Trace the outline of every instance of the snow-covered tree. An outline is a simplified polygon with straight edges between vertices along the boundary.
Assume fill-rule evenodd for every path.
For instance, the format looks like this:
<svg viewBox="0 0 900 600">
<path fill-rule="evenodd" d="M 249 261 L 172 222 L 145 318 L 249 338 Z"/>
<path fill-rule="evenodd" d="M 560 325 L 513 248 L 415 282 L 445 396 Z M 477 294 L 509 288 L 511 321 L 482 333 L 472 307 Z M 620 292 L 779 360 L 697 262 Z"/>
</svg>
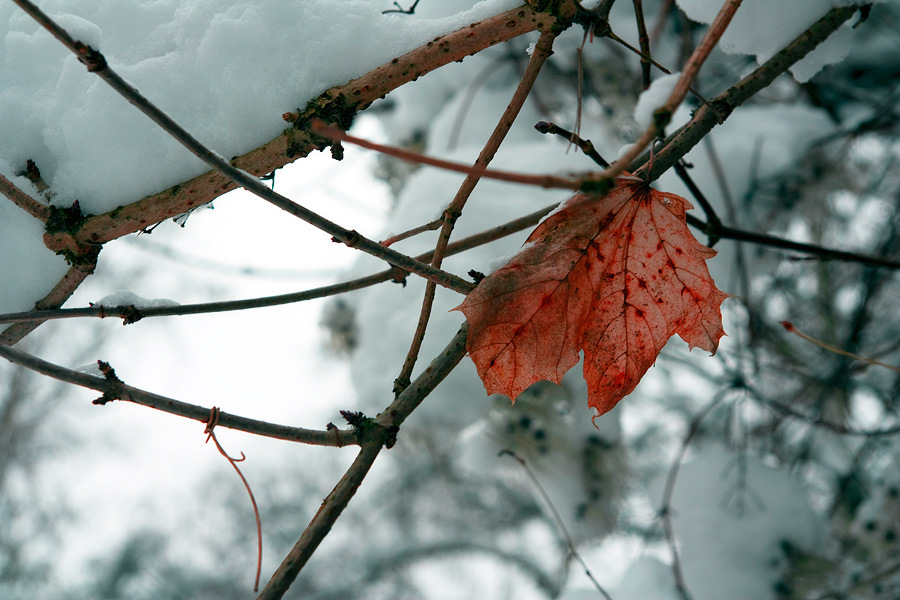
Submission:
<svg viewBox="0 0 900 600">
<path fill-rule="evenodd" d="M 262 598 L 519 598 L 709 599 L 894 598 L 900 588 L 900 453 L 897 409 L 900 180 L 897 97 L 900 87 L 900 7 L 897 2 L 856 4 L 842 0 L 597 0 L 418 0 L 403 5 L 382 0 L 60 1 L 13 0 L 0 5 L 0 355 L 20 367 L 93 390 L 64 414 L 87 425 L 68 440 L 90 464 L 49 463 L 37 488 L 64 496 L 88 485 L 94 513 L 53 533 L 60 557 L 41 556 L 51 539 L 21 534 L 54 504 L 36 501 L 33 515 L 18 495 L 0 494 L 4 539 L 0 541 L 0 591 L 3 597 L 234 598 L 250 595 L 257 543 L 250 500 L 233 469 L 201 440 L 202 422 L 226 451 L 248 450 L 241 468 L 262 521 Z M 713 358 L 678 341 L 667 344 L 635 390 L 606 414 L 596 415 L 597 376 L 577 365 L 554 383 L 543 376 L 514 398 L 492 394 L 458 305 L 478 285 L 513 271 L 530 249 L 572 231 L 577 206 L 599 206 L 625 170 L 695 206 L 685 217 L 697 241 L 719 252 L 706 263 L 715 286 L 730 295 L 721 308 L 726 333 Z M 26 419 L 0 421 L 0 480 L 23 446 L 18 427 L 40 432 L 32 406 Z M 103 360 L 75 369 L 71 358 L 97 334 L 78 321 L 105 316 Z M 601 249 L 616 233 L 601 221 L 579 255 L 596 251 L 592 269 L 613 273 Z M 10 365 L 0 415 L 16 414 L 29 395 Z M 504 364 L 496 353 L 489 369 L 513 370 L 563 362 L 558 354 Z M 627 264 L 628 281 L 649 282 L 650 253 Z M 576 318 L 572 307 L 537 338 L 567 333 Z M 542 236 L 516 256 L 532 229 L 556 209 Z M 641 331 L 625 328 L 622 356 L 631 357 Z M 645 315 L 626 287 L 620 313 Z M 688 305 L 698 284 L 686 282 L 683 295 L 663 301 Z M 356 147 L 377 139 L 380 156 Z M 631 388 L 624 383 L 611 391 L 612 403 Z M 681 270 L 679 281 L 709 278 Z M 636 229 L 643 240 L 664 228 Z M 321 287 L 296 285 L 297 273 Z M 576 190 L 587 195 L 558 208 Z"/>
</svg>

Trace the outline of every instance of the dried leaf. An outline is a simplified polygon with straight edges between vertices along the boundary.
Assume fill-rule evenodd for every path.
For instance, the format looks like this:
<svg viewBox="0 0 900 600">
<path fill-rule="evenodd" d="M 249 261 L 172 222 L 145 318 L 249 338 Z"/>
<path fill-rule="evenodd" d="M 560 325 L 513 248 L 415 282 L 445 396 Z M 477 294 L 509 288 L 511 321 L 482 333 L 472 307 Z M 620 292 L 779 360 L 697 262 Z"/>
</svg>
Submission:
<svg viewBox="0 0 900 600">
<path fill-rule="evenodd" d="M 688 344 L 714 353 L 723 334 L 720 305 L 727 296 L 711 280 L 705 261 L 716 253 L 698 242 L 690 233 L 685 222 L 685 212 L 692 206 L 679 196 L 654 190 L 635 177 L 625 175 L 608 195 L 600 199 L 578 193 L 536 228 L 519 253 L 505 266 L 484 279 L 459 307 L 471 325 L 466 347 L 489 394 L 500 393 L 514 399 L 531 384 L 544 379 L 558 383 L 585 351 L 584 375 L 589 387 L 589 405 L 603 415 L 634 389 L 671 336 L 678 333 Z"/>
</svg>

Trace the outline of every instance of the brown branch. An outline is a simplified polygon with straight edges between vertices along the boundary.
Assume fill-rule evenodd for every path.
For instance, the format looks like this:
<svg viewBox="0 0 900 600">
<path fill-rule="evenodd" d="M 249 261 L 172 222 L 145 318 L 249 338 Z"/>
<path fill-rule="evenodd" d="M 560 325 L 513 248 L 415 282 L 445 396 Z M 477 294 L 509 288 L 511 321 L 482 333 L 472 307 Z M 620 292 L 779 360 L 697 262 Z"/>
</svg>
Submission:
<svg viewBox="0 0 900 600">
<path fill-rule="evenodd" d="M 530 93 L 544 63 L 552 54 L 552 45 L 559 33 L 552 30 L 542 32 L 523 75 L 512 98 L 475 162 L 472 168 L 482 172 L 488 167 L 520 112 Z M 460 217 L 466 203 L 481 177 L 477 172 L 470 171 L 466 177 L 443 215 L 443 223 L 431 262 L 432 266 L 440 269 L 456 222 Z M 418 357 L 431 315 L 436 288 L 432 282 L 427 282 L 426 288 L 416 328 L 407 354 L 395 385 L 395 393 L 402 391 L 408 383 Z"/>
<path fill-rule="evenodd" d="M 266 186 L 257 178 L 227 161 L 221 156 L 206 147 L 110 68 L 104 56 L 99 52 L 70 37 L 68 33 L 29 0 L 13 0 L 24 10 L 57 38 L 85 64 L 89 71 L 96 74 L 125 99 L 142 112 L 192 153 L 241 187 L 290 214 L 331 235 L 334 240 L 382 259 L 392 264 L 461 293 L 468 293 L 474 286 L 465 280 L 378 244 L 353 230 L 346 229 L 309 209 L 294 202 Z"/>
<path fill-rule="evenodd" d="M 651 58 L 650 41 L 647 30 L 643 11 L 642 0 L 633 0 L 636 21 L 639 37 L 640 52 L 641 56 L 642 80 L 642 89 L 647 90 L 650 86 L 651 66 Z"/>
<path fill-rule="evenodd" d="M 457 365 L 465 354 L 465 342 L 469 327 L 465 323 L 448 345 L 432 362 L 430 366 L 375 419 L 368 422 L 360 432 L 363 438 L 359 455 L 326 499 L 297 542 L 278 568 L 259 596 L 258 600 L 273 600 L 282 598 L 301 570 L 330 530 L 356 492 L 383 447 L 391 444 L 400 425 L 409 415 Z"/>
<path fill-rule="evenodd" d="M 268 307 L 332 296 L 360 289 L 398 278 L 398 269 L 389 269 L 382 272 L 345 282 L 298 292 L 257 298 L 159 307 L 136 308 L 132 306 L 116 307 L 97 306 L 81 308 L 36 310 L 24 312 L 0 314 L 0 323 L 17 323 L 24 324 L 36 321 L 86 317 L 101 318 L 114 317 L 134 321 L 143 318 L 214 313 Z M 551 205 L 524 216 L 450 244 L 447 249 L 447 255 L 454 255 L 502 238 L 535 225 L 556 206 Z M 420 261 L 430 261 L 433 254 L 432 250 L 415 257 Z M 0 343 L 4 339 L 0 333 Z M 12 327 L 3 332 L 10 331 Z"/>
<path fill-rule="evenodd" d="M 44 298 L 35 303 L 35 313 L 49 312 L 53 313 L 70 297 L 81 283 L 93 272 L 96 265 L 96 255 L 92 263 L 77 265 L 72 265 L 64 276 Z M 0 332 L 0 345 L 12 346 L 35 329 L 46 319 L 38 318 L 16 323 Z"/>
<path fill-rule="evenodd" d="M 604 171 L 601 177 L 610 180 L 628 167 L 654 139 L 661 135 L 672 116 L 687 94 L 701 67 L 732 19 L 742 0 L 727 0 L 723 6 L 690 57 L 666 103 L 655 111 L 653 121 L 644 133 L 621 158 L 615 161 L 609 168 Z"/>
<path fill-rule="evenodd" d="M 35 218 L 45 223 L 48 219 L 50 215 L 50 208 L 34 199 L 1 174 L 0 175 L 0 192 L 10 200 L 17 206 Z"/>
<path fill-rule="evenodd" d="M 339 113 L 348 124 L 354 115 L 391 91 L 434 70 L 531 31 L 549 29 L 558 21 L 552 14 L 537 12 L 526 5 L 470 25 L 435 39 L 346 84 L 331 88 L 310 102 L 295 115 L 297 123 L 269 142 L 231 161 L 236 167 L 256 176 L 262 176 L 324 147 L 321 139 L 304 128 L 315 118 L 332 118 Z M 53 237 L 45 240 L 54 251 L 66 248 L 76 251 L 78 245 L 104 243 L 131 233 L 137 232 L 209 202 L 237 186 L 221 173 L 213 170 L 165 190 L 109 212 L 85 219 L 74 236 L 74 243 Z"/>
<path fill-rule="evenodd" d="M 190 404 L 127 385 L 117 378 L 103 378 L 76 371 L 51 363 L 32 355 L 0 344 L 0 356 L 11 362 L 58 380 L 101 392 L 105 395 L 98 403 L 119 399 L 197 421 L 207 423 L 211 408 Z M 358 445 L 360 441 L 356 432 L 333 429 L 322 431 L 279 425 L 220 412 L 219 426 L 271 438 L 314 445 L 340 447 L 348 445 Z"/>
<path fill-rule="evenodd" d="M 702 140 L 711 129 L 725 120 L 732 111 L 758 92 L 771 84 L 774 79 L 785 72 L 833 33 L 858 10 L 857 6 L 834 8 L 777 54 L 724 93 L 697 109 L 691 121 L 667 138 L 662 148 L 655 153 L 651 171 L 646 175 L 649 181 L 657 179 Z M 630 164 L 629 171 L 647 172 L 649 155 L 646 153 Z"/>
<path fill-rule="evenodd" d="M 466 174 L 478 178 L 487 178 L 502 181 L 546 188 L 553 188 L 573 190 L 579 190 L 584 183 L 581 179 L 563 177 L 551 175 L 535 175 L 487 169 L 483 167 L 453 162 L 428 156 L 402 148 L 387 146 L 349 135 L 339 128 L 326 125 L 320 121 L 311 124 L 311 130 L 330 139 L 349 143 L 408 161 Z"/>
</svg>

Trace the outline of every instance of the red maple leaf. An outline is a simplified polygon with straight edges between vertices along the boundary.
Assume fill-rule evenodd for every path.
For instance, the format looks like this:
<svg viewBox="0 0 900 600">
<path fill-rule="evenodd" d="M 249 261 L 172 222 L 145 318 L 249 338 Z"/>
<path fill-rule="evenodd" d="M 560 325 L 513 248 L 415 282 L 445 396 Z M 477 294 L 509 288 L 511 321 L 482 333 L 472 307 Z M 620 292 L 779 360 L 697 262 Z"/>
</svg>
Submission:
<svg viewBox="0 0 900 600">
<path fill-rule="evenodd" d="M 489 394 L 501 393 L 514 399 L 530 385 L 543 379 L 558 383 L 584 352 L 584 375 L 589 387 L 589 404 L 600 415 L 610 410 L 636 386 L 671 336 L 678 333 L 692 348 L 699 347 L 714 353 L 723 334 L 720 305 L 727 296 L 712 282 L 705 261 L 717 254 L 694 239 L 685 222 L 685 211 L 693 207 L 681 197 L 651 189 L 644 181 L 632 176 L 622 176 L 611 193 L 600 199 L 578 193 L 537 227 L 518 254 L 506 265 L 483 280 L 457 309 L 464 313 L 470 325 L 466 347 Z"/>
</svg>

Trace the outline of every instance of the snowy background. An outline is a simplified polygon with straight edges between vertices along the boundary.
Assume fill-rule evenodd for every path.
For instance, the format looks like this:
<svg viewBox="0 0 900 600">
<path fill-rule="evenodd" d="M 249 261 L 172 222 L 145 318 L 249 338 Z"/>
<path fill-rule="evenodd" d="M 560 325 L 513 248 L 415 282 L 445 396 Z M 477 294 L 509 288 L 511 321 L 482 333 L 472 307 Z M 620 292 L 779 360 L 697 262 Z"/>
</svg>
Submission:
<svg viewBox="0 0 900 600">
<path fill-rule="evenodd" d="M 897 365 L 900 330 L 892 271 L 813 261 L 724 240 L 709 267 L 719 287 L 736 296 L 725 304 L 727 337 L 715 359 L 673 342 L 633 395 L 592 426 L 579 365 L 559 385 L 536 384 L 517 401 L 487 396 L 467 358 L 405 424 L 396 448 L 382 456 L 351 507 L 290 591 L 297 598 L 598 598 L 598 594 L 564 545 L 550 510 L 518 462 L 497 452 L 509 448 L 530 465 L 595 576 L 614 599 L 818 598 L 837 590 L 867 598 L 890 598 L 897 588 L 900 458 L 892 436 L 843 435 L 777 409 L 781 405 L 854 431 L 893 426 L 897 379 L 786 337 L 776 324 L 784 318 L 837 345 Z M 97 394 L 31 378 L 4 363 L 0 374 L 0 598 L 245 598 L 251 595 L 255 542 L 248 499 L 231 469 L 205 440 L 201 425 L 128 404 L 90 405 Z M 440 35 L 519 5 L 511 0 L 419 2 L 414 15 L 381 13 L 392 5 L 382 0 L 46 1 L 39 6 L 102 51 L 116 70 L 205 144 L 225 157 L 245 153 L 281 133 L 283 113 Z M 898 2 L 879 4 L 857 29 L 845 26 L 822 48 L 743 107 L 688 155 L 692 175 L 727 224 L 862 253 L 897 256 L 898 157 L 896 104 L 900 27 Z M 411 276 L 406 286 L 384 284 L 333 299 L 233 313 L 148 319 L 124 328 L 116 319 L 51 321 L 16 346 L 70 368 L 106 359 L 129 385 L 248 417 L 321 429 L 343 409 L 375 414 L 386 406 L 415 327 L 424 283 Z M 0 7 L 0 173 L 37 199 L 98 214 L 138 200 L 208 170 L 97 78 L 10 1 Z M 97 270 L 65 305 L 86 306 L 122 288 L 146 298 L 185 303 L 286 293 L 380 271 L 384 266 L 240 190 L 187 217 L 105 245 Z M 352 134 L 463 162 L 473 162 L 513 93 L 536 33 L 438 70 L 393 92 L 357 119 Z M 434 168 L 415 168 L 347 145 L 343 162 L 318 153 L 275 172 L 276 191 L 375 240 L 437 218 L 463 178 Z M 247 453 L 243 468 L 260 501 L 266 545 L 262 580 L 273 571 L 355 454 L 353 449 L 311 448 L 220 429 L 217 436 L 231 454 Z M 564 141 L 534 132 L 538 119 L 575 125 L 578 50 L 584 35 L 576 26 L 554 44 L 555 53 L 492 166 L 526 173 L 571 173 L 596 167 Z M 610 160 L 632 141 L 672 84 L 663 76 L 642 96 L 639 60 L 619 47 L 598 39 L 584 48 L 585 87 L 581 131 Z M 776 0 L 747 0 L 697 84 L 708 99 L 724 91 L 841 1 L 822 0 L 787 6 Z M 41 223 L 0 198 L 0 313 L 30 309 L 64 275 L 67 265 L 43 246 Z M 486 181 L 479 183 L 453 235 L 458 239 L 565 199 L 560 192 Z M 661 23 L 653 57 L 677 71 L 685 38 L 695 43 L 722 3 L 708 0 L 676 2 L 644 2 L 648 27 Z M 460 295 L 439 289 L 418 371 L 441 350 L 462 322 Z M 444 261 L 450 272 L 488 271 L 521 245 L 525 231 Z M 632 3 L 618 2 L 609 18 L 614 32 L 636 46 L 638 37 Z M 678 590 L 659 510 L 671 513 L 686 590 Z M 30 158 L 54 194 L 43 197 L 20 172 Z M 396 244 L 411 256 L 434 248 L 433 232 Z M 657 186 L 692 198 L 673 172 Z M 672 129 L 688 121 L 692 102 L 675 114 Z"/>
</svg>

